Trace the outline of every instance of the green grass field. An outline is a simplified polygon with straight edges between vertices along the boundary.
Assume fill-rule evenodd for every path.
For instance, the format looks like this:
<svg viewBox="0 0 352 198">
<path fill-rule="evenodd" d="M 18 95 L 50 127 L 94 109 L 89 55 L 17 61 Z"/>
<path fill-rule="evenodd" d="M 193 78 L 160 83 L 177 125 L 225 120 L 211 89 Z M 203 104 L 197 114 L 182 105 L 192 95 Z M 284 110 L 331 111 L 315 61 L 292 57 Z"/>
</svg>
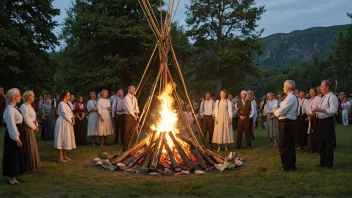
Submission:
<svg viewBox="0 0 352 198">
<path fill-rule="evenodd" d="M 160 197 L 164 196 L 173 197 L 352 197 L 352 126 L 347 127 L 337 126 L 337 147 L 335 151 L 335 167 L 331 170 L 323 169 L 316 167 L 319 161 L 319 156 L 305 153 L 297 153 L 297 172 L 280 172 L 276 171 L 280 164 L 278 149 L 267 146 L 268 142 L 264 130 L 256 130 L 256 140 L 252 142 L 254 149 L 235 151 L 246 160 L 246 166 L 240 170 L 210 173 L 203 175 L 176 176 L 168 177 L 161 176 L 153 177 L 120 172 L 112 172 L 99 169 L 93 166 L 92 161 L 100 152 L 116 153 L 121 151 L 121 147 L 116 145 L 108 146 L 104 148 L 88 146 L 82 146 L 73 151 L 69 152 L 69 156 L 76 161 L 62 164 L 56 162 L 57 153 L 52 142 L 44 142 L 38 139 L 39 149 L 43 166 L 37 172 L 20 176 L 25 182 L 19 185 L 13 186 L 7 185 L 5 176 L 0 181 L 0 197 L 124 197 Z M 0 128 L 0 158 L 2 161 L 4 128 Z M 224 151 L 221 155 L 228 155 Z"/>
</svg>

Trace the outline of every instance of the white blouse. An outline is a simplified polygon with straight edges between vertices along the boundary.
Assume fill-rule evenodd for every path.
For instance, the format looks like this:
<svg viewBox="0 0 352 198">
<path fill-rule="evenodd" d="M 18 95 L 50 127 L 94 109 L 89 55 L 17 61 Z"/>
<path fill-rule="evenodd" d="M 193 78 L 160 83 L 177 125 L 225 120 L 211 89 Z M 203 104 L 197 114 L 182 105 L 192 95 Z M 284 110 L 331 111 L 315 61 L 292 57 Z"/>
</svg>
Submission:
<svg viewBox="0 0 352 198">
<path fill-rule="evenodd" d="M 23 122 L 23 117 L 20 111 L 15 107 L 11 104 L 7 105 L 7 106 L 3 115 L 4 123 L 5 121 L 6 125 L 9 135 L 12 140 L 16 141 L 18 140 L 20 135 L 18 130 L 16 124 L 22 124 Z"/>
<path fill-rule="evenodd" d="M 319 106 L 321 99 L 321 97 L 317 96 L 315 96 L 313 100 L 312 97 L 307 104 L 306 110 L 307 108 L 307 114 L 313 114 L 312 110 Z"/>
<path fill-rule="evenodd" d="M 89 100 L 87 104 L 87 109 L 89 113 L 92 112 L 97 112 L 97 103 L 94 99 L 94 102 L 93 100 Z"/>
<path fill-rule="evenodd" d="M 278 100 L 274 99 L 272 101 L 268 100 L 265 106 L 265 112 L 266 114 L 270 113 L 274 113 L 275 110 L 279 108 L 279 104 Z"/>
<path fill-rule="evenodd" d="M 21 113 L 22 113 L 25 124 L 34 130 L 37 128 L 36 124 L 34 123 L 38 122 L 36 120 L 36 113 L 31 105 L 26 104 L 28 103 L 23 103 L 20 108 Z"/>
</svg>

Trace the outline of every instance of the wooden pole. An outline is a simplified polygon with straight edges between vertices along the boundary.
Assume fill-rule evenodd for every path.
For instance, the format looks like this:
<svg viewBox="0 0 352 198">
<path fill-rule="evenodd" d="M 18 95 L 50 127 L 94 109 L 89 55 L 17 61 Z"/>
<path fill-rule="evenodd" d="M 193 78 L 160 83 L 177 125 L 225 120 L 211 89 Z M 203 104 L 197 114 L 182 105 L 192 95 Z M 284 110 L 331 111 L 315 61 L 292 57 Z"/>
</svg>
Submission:
<svg viewBox="0 0 352 198">
<path fill-rule="evenodd" d="M 181 80 L 182 85 L 186 95 L 188 102 L 189 103 L 192 110 L 193 115 L 195 115 L 195 113 L 193 105 L 188 94 L 188 91 L 184 80 L 183 75 L 181 71 L 181 69 L 178 62 L 176 55 L 173 48 L 172 43 L 171 45 L 171 49 L 172 57 L 174 62 L 179 76 Z M 205 147 L 208 148 L 208 146 L 205 138 L 201 128 L 197 117 L 195 117 L 195 120 L 199 131 L 201 136 L 202 141 Z"/>
<path fill-rule="evenodd" d="M 160 132 L 157 142 L 155 144 L 154 151 L 151 162 L 149 168 L 150 170 L 155 171 L 156 171 L 160 158 L 161 154 L 162 154 L 163 144 L 163 140 L 165 133 L 166 132 Z"/>
<path fill-rule="evenodd" d="M 164 146 L 172 163 L 172 166 L 175 172 L 180 172 L 182 170 L 179 165 L 177 161 L 176 160 L 176 159 L 172 150 L 168 144 L 167 140 L 166 139 L 165 137 L 163 141 L 164 145 Z"/>
<path fill-rule="evenodd" d="M 168 133 L 172 140 L 175 146 L 175 147 L 179 153 L 182 159 L 184 164 L 187 168 L 192 169 L 194 168 L 194 166 L 190 161 L 187 155 L 184 150 L 183 150 L 181 146 L 174 135 L 173 132 L 170 132 Z"/>
</svg>

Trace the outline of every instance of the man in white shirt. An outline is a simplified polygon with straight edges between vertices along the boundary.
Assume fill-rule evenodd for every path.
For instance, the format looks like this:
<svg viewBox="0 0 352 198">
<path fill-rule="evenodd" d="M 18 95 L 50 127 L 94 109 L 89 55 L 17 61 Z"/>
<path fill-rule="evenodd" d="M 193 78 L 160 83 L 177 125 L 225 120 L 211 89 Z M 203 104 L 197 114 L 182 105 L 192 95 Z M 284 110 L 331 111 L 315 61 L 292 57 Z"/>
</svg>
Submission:
<svg viewBox="0 0 352 198">
<path fill-rule="evenodd" d="M 124 127 L 125 123 L 124 122 L 124 113 L 125 115 L 124 103 L 123 98 L 124 100 L 124 92 L 121 88 L 120 90 L 118 90 L 117 96 L 114 100 L 112 106 L 112 117 L 114 118 L 115 132 L 115 138 L 114 143 L 118 144 L 119 136 L 121 140 L 121 144 L 123 145 L 124 139 L 124 132 L 125 134 Z"/>
<path fill-rule="evenodd" d="M 282 167 L 279 170 L 289 171 L 296 170 L 296 155 L 294 141 L 294 134 L 296 131 L 296 127 L 297 111 L 299 104 L 298 100 L 294 92 L 295 88 L 295 82 L 291 80 L 286 80 L 284 83 L 284 87 L 283 89 L 287 96 L 280 104 L 280 108 L 274 111 L 274 115 L 279 118 L 279 149 Z"/>
<path fill-rule="evenodd" d="M 319 120 L 318 127 L 318 132 L 320 135 L 319 154 L 320 152 L 320 162 L 319 167 L 325 167 L 332 168 L 334 159 L 334 148 L 333 143 L 334 139 L 335 123 L 334 117 L 336 114 L 338 107 L 338 100 L 336 96 L 331 92 L 331 82 L 327 80 L 323 80 L 320 87 L 321 92 L 323 95 L 319 107 L 317 107 L 312 111 L 317 113 L 317 116 Z"/>
<path fill-rule="evenodd" d="M 205 100 L 204 100 L 201 102 L 200 111 L 202 131 L 205 138 L 206 138 L 207 134 L 208 130 L 209 132 L 209 143 L 211 146 L 212 142 L 214 126 L 214 112 L 215 104 L 213 100 L 211 99 L 211 95 L 208 91 L 205 95 Z"/>
<path fill-rule="evenodd" d="M 136 140 L 137 136 L 138 135 L 134 134 L 136 131 L 139 113 L 139 110 L 137 98 L 135 96 L 136 92 L 136 88 L 132 85 L 128 87 L 128 94 L 125 96 L 124 101 L 124 107 L 125 113 L 124 117 L 125 121 L 125 132 L 124 136 L 123 149 L 124 151 L 128 150 L 129 145 L 133 146 Z"/>
<path fill-rule="evenodd" d="M 299 102 L 299 106 L 297 114 L 297 120 L 296 122 L 297 126 L 297 130 L 295 134 L 295 139 L 297 147 L 298 145 L 298 150 L 300 151 L 304 151 L 304 147 L 307 146 L 308 146 L 308 134 L 307 136 L 308 127 L 307 114 L 307 110 L 306 108 L 308 103 L 309 103 L 307 99 L 305 99 L 305 93 L 304 91 L 300 91 L 298 100 Z"/>
</svg>

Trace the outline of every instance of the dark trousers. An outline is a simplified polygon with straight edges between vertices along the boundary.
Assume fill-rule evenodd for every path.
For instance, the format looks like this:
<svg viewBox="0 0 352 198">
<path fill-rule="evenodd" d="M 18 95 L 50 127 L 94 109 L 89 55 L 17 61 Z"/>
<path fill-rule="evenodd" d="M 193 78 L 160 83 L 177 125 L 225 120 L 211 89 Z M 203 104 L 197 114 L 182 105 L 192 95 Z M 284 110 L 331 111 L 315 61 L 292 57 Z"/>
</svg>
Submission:
<svg viewBox="0 0 352 198">
<path fill-rule="evenodd" d="M 133 146 L 136 140 L 137 136 L 137 134 L 134 134 L 136 131 L 137 122 L 132 115 L 128 114 L 125 114 L 124 117 L 125 126 L 124 130 L 125 134 L 124 132 L 123 150 L 125 151 L 129 149 L 129 147 Z"/>
<path fill-rule="evenodd" d="M 249 118 L 247 118 L 244 120 L 243 120 L 239 118 L 238 121 L 237 139 L 237 143 L 236 145 L 237 149 L 241 149 L 242 143 L 242 138 L 243 132 L 245 133 L 246 143 L 246 147 L 249 148 L 250 148 L 251 144 L 251 142 L 250 125 L 251 123 Z"/>
<path fill-rule="evenodd" d="M 202 127 L 202 131 L 205 138 L 206 138 L 207 134 L 208 130 L 209 132 L 209 144 L 213 143 L 212 142 L 214 127 L 214 120 L 212 116 L 210 115 L 204 115 L 202 119 L 201 125 Z"/>
<path fill-rule="evenodd" d="M 289 170 L 296 167 L 296 154 L 294 142 L 294 134 L 296 130 L 296 122 L 297 121 L 285 119 L 287 120 L 280 120 L 279 123 L 279 151 L 281 160 L 282 168 L 285 170 Z"/>
<path fill-rule="evenodd" d="M 3 112 L 0 112 L 0 127 L 4 126 L 3 116 Z"/>
<path fill-rule="evenodd" d="M 331 167 L 333 166 L 334 156 L 334 149 L 333 145 L 334 137 L 334 126 L 335 126 L 333 117 L 328 117 L 330 118 L 323 119 L 319 119 L 318 127 L 319 139 L 320 137 L 319 145 L 320 161 L 320 165 Z"/>
<path fill-rule="evenodd" d="M 300 115 L 302 116 L 297 116 L 297 120 L 296 122 L 297 126 L 297 130 L 295 134 L 295 142 L 299 147 L 303 147 L 308 145 L 308 137 L 307 133 L 308 127 L 308 122 L 306 121 L 307 117 L 307 115 Z"/>
<path fill-rule="evenodd" d="M 309 152 L 314 153 L 318 153 L 319 151 L 319 135 L 317 130 L 318 124 L 319 119 L 314 116 L 309 118 L 311 119 L 310 123 L 311 122 L 309 138 Z"/>
<path fill-rule="evenodd" d="M 115 136 L 114 143 L 118 143 L 119 138 L 120 136 L 121 142 L 122 146 L 123 145 L 124 139 L 125 130 L 124 132 L 125 125 L 124 118 L 125 115 L 124 114 L 120 115 L 116 114 L 114 118 L 115 132 Z"/>
</svg>

